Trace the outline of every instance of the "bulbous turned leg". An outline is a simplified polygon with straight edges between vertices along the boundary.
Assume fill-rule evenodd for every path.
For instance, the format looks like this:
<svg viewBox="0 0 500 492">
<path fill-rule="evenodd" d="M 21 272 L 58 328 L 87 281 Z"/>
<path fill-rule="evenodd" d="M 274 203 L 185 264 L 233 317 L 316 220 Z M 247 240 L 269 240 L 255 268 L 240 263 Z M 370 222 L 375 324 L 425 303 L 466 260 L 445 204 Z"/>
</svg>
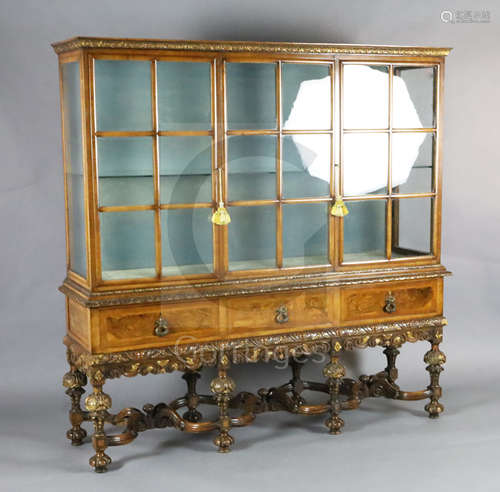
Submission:
<svg viewBox="0 0 500 492">
<path fill-rule="evenodd" d="M 70 368 L 72 369 L 63 376 L 63 385 L 66 389 L 65 393 L 71 398 L 71 408 L 69 412 L 69 419 L 72 426 L 66 433 L 66 437 L 71 441 L 72 445 L 77 446 L 82 444 L 84 439 L 87 435 L 86 431 L 80 426 L 86 419 L 86 412 L 83 411 L 81 407 L 81 398 L 85 391 L 83 387 L 87 384 L 87 379 L 86 375 L 73 367 Z"/>
<path fill-rule="evenodd" d="M 229 433 L 231 426 L 231 420 L 228 414 L 228 410 L 231 394 L 235 388 L 235 382 L 231 378 L 227 376 L 227 371 L 229 364 L 229 360 L 227 355 L 223 355 L 219 363 L 218 376 L 212 380 L 210 386 L 211 390 L 216 396 L 219 409 L 219 433 L 214 439 L 214 444 L 218 447 L 218 451 L 222 453 L 230 452 L 230 448 L 234 441 L 233 437 Z"/>
<path fill-rule="evenodd" d="M 345 368 L 340 362 L 336 351 L 332 351 L 330 362 L 324 367 L 323 372 L 324 376 L 328 379 L 330 399 L 330 417 L 325 421 L 325 425 L 329 428 L 329 433 L 333 435 L 340 434 L 345 422 L 340 416 L 341 409 L 340 390 L 342 379 L 345 375 Z"/>
<path fill-rule="evenodd" d="M 91 377 L 91 381 L 93 388 L 93 393 L 88 396 L 85 401 L 86 408 L 89 412 L 94 428 L 94 433 L 92 437 L 93 446 L 96 454 L 90 458 L 89 463 L 96 473 L 101 473 L 106 472 L 109 464 L 111 464 L 111 458 L 104 452 L 107 447 L 107 442 L 104 430 L 104 424 L 108 409 L 111 408 L 112 401 L 110 396 L 102 392 L 102 387 L 104 380 L 103 375 L 99 372 Z"/>
<path fill-rule="evenodd" d="M 196 386 L 197 380 L 202 376 L 197 372 L 188 371 L 184 373 L 182 377 L 187 383 L 188 388 L 187 392 L 185 396 L 187 403 L 188 410 L 183 414 L 183 418 L 191 422 L 195 423 L 201 420 L 202 415 L 197 409 L 199 402 L 199 396 L 196 391 Z"/>
<path fill-rule="evenodd" d="M 393 383 L 397 380 L 398 376 L 398 371 L 396 367 L 396 361 L 397 357 L 400 353 L 397 347 L 389 346 L 384 349 L 384 353 L 387 359 L 387 366 L 385 370 L 389 382 Z"/>
<path fill-rule="evenodd" d="M 432 348 L 424 355 L 424 361 L 427 365 L 426 369 L 430 375 L 430 385 L 427 387 L 430 392 L 430 402 L 425 406 L 425 410 L 429 413 L 429 418 L 438 418 L 440 414 L 444 411 L 444 406 L 439 401 L 439 399 L 442 395 L 442 389 L 439 383 L 440 373 L 444 370 L 442 366 L 446 361 L 446 357 L 444 353 L 439 350 L 439 344 L 432 340 L 431 345 Z"/>
</svg>

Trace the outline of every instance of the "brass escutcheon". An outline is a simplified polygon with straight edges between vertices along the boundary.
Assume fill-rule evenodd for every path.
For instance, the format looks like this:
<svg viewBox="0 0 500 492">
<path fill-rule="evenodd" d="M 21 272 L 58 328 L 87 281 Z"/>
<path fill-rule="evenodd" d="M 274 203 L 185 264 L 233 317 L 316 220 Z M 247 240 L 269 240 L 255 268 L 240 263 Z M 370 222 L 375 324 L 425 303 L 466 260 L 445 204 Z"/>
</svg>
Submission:
<svg viewBox="0 0 500 492">
<path fill-rule="evenodd" d="M 285 323 L 289 321 L 287 305 L 281 305 L 276 311 L 275 321 L 280 324 Z"/>
<path fill-rule="evenodd" d="M 391 294 L 393 293 L 389 292 L 385 300 L 385 305 L 383 309 L 385 313 L 393 313 L 395 312 L 397 307 L 396 304 L 396 298 Z"/>
<path fill-rule="evenodd" d="M 169 331 L 168 326 L 168 321 L 161 316 L 155 321 L 154 328 L 154 332 L 156 336 L 162 337 L 167 335 Z"/>
</svg>

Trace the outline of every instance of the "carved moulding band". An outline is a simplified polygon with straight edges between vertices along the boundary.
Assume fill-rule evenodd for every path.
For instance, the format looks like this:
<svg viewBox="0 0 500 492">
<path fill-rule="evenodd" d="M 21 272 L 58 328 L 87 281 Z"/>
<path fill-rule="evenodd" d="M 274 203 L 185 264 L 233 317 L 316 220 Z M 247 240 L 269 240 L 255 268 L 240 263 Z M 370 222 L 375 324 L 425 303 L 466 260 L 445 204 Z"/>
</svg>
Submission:
<svg viewBox="0 0 500 492">
<path fill-rule="evenodd" d="M 228 282 L 213 282 L 209 284 L 192 284 L 187 291 L 171 292 L 179 286 L 169 286 L 127 289 L 127 291 L 118 291 L 93 292 L 89 300 L 90 293 L 67 278 L 59 289 L 64 294 L 79 303 L 89 308 L 142 303 L 146 302 L 150 303 L 173 301 L 252 294 L 260 294 L 285 291 L 344 286 L 361 285 L 399 281 L 419 280 L 441 278 L 451 274 L 444 269 L 437 272 L 418 272 L 418 267 L 412 267 L 412 273 L 406 273 L 401 269 L 395 270 L 393 275 L 370 278 L 341 279 L 335 278 L 326 278 L 320 275 L 301 275 L 278 278 L 274 277 L 240 280 Z M 286 282 L 276 285 L 268 285 L 264 283 L 281 280 Z M 300 283 L 293 283 L 297 278 L 305 281 Z M 114 296 L 106 298 L 98 298 L 102 296 Z M 122 297 L 114 297 L 118 295 Z"/>
<path fill-rule="evenodd" d="M 51 44 L 57 54 L 79 49 L 132 49 L 155 50 L 198 51 L 214 52 L 218 51 L 250 53 L 307 54 L 347 54 L 427 56 L 445 56 L 449 54 L 451 48 L 437 47 L 420 47 L 357 45 L 302 43 L 256 42 L 238 41 L 200 41 L 164 40 L 90 38 L 80 37 Z"/>
<path fill-rule="evenodd" d="M 144 349 L 111 353 L 91 354 L 70 338 L 65 336 L 64 342 L 68 348 L 68 360 L 77 368 L 91 376 L 97 372 L 105 379 L 171 372 L 178 370 L 197 370 L 204 366 L 215 366 L 222 354 L 226 354 L 235 364 L 275 360 L 283 360 L 293 356 L 327 353 L 334 347 L 336 351 L 379 346 L 399 346 L 404 343 L 425 340 L 441 341 L 442 335 L 442 327 L 448 323 L 444 317 L 437 317 L 418 320 L 404 321 L 365 326 L 337 328 L 272 335 L 211 342 L 176 345 L 163 348 Z"/>
</svg>

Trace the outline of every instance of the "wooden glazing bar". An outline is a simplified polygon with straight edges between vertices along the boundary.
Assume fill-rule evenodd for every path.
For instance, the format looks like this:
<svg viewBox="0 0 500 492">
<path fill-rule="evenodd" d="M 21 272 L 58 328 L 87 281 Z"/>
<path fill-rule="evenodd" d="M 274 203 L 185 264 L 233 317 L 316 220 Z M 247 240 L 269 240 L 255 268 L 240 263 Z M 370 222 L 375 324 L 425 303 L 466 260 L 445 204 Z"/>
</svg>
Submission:
<svg viewBox="0 0 500 492">
<path fill-rule="evenodd" d="M 157 134 L 159 136 L 213 136 L 215 131 L 211 130 L 200 130 L 198 131 L 158 131 Z"/>
<path fill-rule="evenodd" d="M 330 127 L 331 131 L 330 136 L 330 198 L 332 201 L 335 194 L 335 146 L 334 123 L 335 99 L 335 88 L 334 79 L 335 73 L 333 64 L 329 64 L 330 86 Z M 334 218 L 330 213 L 330 207 L 327 211 L 328 217 L 328 256 L 330 263 L 335 264 L 335 222 Z"/>
<path fill-rule="evenodd" d="M 154 131 L 95 131 L 95 136 L 102 138 L 116 138 L 137 137 L 152 137 L 157 133 Z"/>
<path fill-rule="evenodd" d="M 114 212 L 128 212 L 139 211 L 156 210 L 157 206 L 153 204 L 151 205 L 147 205 L 125 206 L 102 206 L 98 207 L 98 211 L 103 213 Z"/>
<path fill-rule="evenodd" d="M 388 102 L 388 125 L 389 129 L 388 138 L 388 157 L 387 190 L 389 197 L 386 203 L 386 241 L 385 246 L 387 259 L 390 260 L 392 256 L 392 199 L 390 198 L 392 193 L 392 134 L 393 112 L 393 79 L 394 75 L 393 66 L 389 65 Z"/>
<path fill-rule="evenodd" d="M 443 120 L 442 105 L 442 101 L 444 89 L 444 63 L 440 62 L 435 69 L 435 119 L 436 131 L 433 151 L 434 177 L 434 189 L 436 196 L 433 201 L 432 245 L 432 252 L 440 261 L 441 249 L 441 220 L 442 198 L 442 164 L 441 160 L 442 136 L 442 126 Z"/>
<path fill-rule="evenodd" d="M 153 170 L 154 192 L 155 216 L 155 266 L 157 278 L 161 278 L 162 274 L 162 244 L 161 217 L 159 208 L 160 200 L 160 174 L 158 128 L 158 102 L 157 71 L 157 62 L 153 60 L 151 63 L 151 97 L 152 119 L 152 125 L 154 134 L 153 139 Z"/>
<path fill-rule="evenodd" d="M 282 169 L 282 132 L 283 134 L 282 124 L 282 62 L 278 60 L 276 68 L 276 110 L 278 133 L 277 138 L 276 161 L 276 177 L 277 197 L 278 203 L 276 207 L 276 264 L 278 268 L 282 268 L 283 264 L 283 211 L 281 201 L 283 197 L 283 192 L 282 188 L 283 184 Z"/>
<path fill-rule="evenodd" d="M 279 130 L 264 129 L 254 130 L 245 129 L 243 130 L 226 130 L 226 132 L 225 132 L 227 136 L 234 136 L 255 135 L 277 135 L 279 134 Z"/>
<path fill-rule="evenodd" d="M 217 99 L 217 62 L 214 57 L 210 62 L 210 79 L 211 123 L 211 166 L 211 185 L 212 213 L 214 213 L 216 209 L 216 191 L 217 182 L 215 177 L 218 159 L 218 146 L 217 141 L 219 137 L 219 131 L 217 123 L 218 106 Z M 217 236 L 218 233 L 216 224 L 212 224 L 212 245 L 213 243 L 212 254 L 213 268 L 215 272 L 219 271 L 221 245 Z"/>
<path fill-rule="evenodd" d="M 196 203 L 176 203 L 160 204 L 159 207 L 160 210 L 185 209 L 192 209 L 209 208 L 213 208 L 213 203 L 209 202 L 198 202 Z"/>
</svg>

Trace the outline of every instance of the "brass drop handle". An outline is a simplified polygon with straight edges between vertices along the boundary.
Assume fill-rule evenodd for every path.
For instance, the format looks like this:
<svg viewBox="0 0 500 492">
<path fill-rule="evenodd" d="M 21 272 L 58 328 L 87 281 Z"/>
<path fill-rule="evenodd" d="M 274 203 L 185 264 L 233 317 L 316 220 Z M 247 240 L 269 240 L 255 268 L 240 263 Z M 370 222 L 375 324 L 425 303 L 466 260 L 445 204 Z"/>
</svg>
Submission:
<svg viewBox="0 0 500 492">
<path fill-rule="evenodd" d="M 167 335 L 169 332 L 168 324 L 167 320 L 160 316 L 155 322 L 154 327 L 154 331 L 155 335 L 159 337 L 163 337 Z"/>
<path fill-rule="evenodd" d="M 289 321 L 288 310 L 287 306 L 285 305 L 280 305 L 276 311 L 275 321 L 281 324 L 285 323 Z"/>
<path fill-rule="evenodd" d="M 397 307 L 396 304 L 396 298 L 391 294 L 393 293 L 389 293 L 386 297 L 385 301 L 385 305 L 383 309 L 385 313 L 393 313 L 395 312 Z"/>
</svg>

